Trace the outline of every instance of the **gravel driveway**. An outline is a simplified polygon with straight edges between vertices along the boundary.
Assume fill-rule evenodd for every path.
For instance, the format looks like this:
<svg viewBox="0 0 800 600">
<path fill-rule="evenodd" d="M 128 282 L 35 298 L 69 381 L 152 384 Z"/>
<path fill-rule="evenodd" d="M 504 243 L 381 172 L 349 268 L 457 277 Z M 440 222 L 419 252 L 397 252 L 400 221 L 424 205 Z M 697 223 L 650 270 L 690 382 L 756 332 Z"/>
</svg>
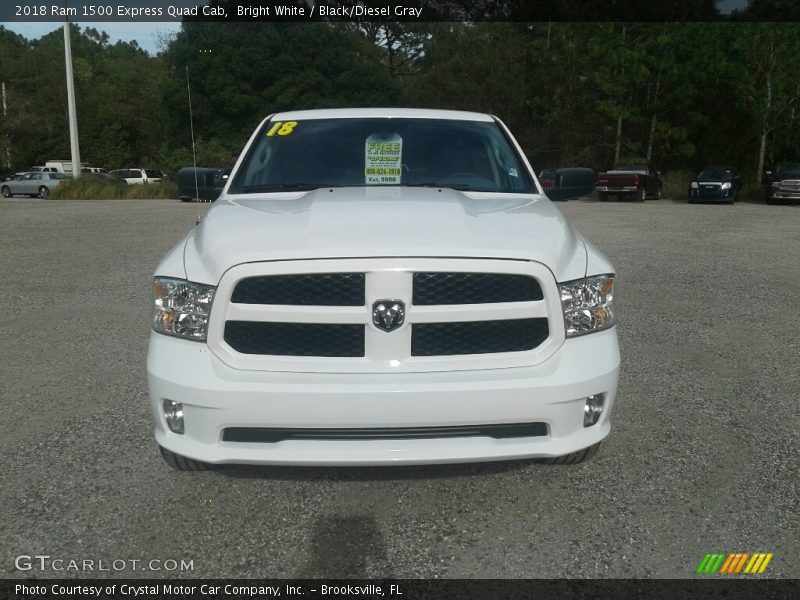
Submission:
<svg viewBox="0 0 800 600">
<path fill-rule="evenodd" d="M 196 206 L 172 201 L 46 201 L 0 199 L 0 399 L 4 413 L 0 423 L 0 574 L 6 577 L 76 575 L 50 569 L 16 570 L 18 555 L 46 555 L 63 560 L 192 561 L 192 571 L 152 571 L 126 567 L 101 576 L 286 577 L 691 577 L 706 551 L 775 552 L 765 576 L 800 578 L 798 409 L 800 401 L 800 330 L 796 313 L 800 294 L 800 207 L 749 204 L 692 206 L 668 201 L 639 203 L 567 202 L 559 205 L 570 221 L 611 259 L 618 271 L 617 307 L 623 363 L 613 431 L 594 461 L 576 467 L 553 467 L 528 462 L 392 469 L 234 468 L 199 474 L 173 472 L 162 462 L 152 437 L 145 382 L 145 355 L 149 327 L 152 271 L 161 257 L 194 225 Z"/>
</svg>

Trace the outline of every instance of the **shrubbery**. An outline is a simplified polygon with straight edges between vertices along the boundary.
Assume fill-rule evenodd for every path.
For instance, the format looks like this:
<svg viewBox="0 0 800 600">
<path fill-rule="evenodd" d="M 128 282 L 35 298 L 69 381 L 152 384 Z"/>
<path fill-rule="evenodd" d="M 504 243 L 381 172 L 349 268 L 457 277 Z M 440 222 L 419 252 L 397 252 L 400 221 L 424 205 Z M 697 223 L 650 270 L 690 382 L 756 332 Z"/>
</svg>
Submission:
<svg viewBox="0 0 800 600">
<path fill-rule="evenodd" d="M 49 197 L 54 200 L 71 199 L 149 199 L 178 198 L 177 187 L 175 181 L 167 180 L 155 183 L 121 185 L 109 183 L 98 179 L 84 177 L 77 179 L 67 180 Z"/>
</svg>

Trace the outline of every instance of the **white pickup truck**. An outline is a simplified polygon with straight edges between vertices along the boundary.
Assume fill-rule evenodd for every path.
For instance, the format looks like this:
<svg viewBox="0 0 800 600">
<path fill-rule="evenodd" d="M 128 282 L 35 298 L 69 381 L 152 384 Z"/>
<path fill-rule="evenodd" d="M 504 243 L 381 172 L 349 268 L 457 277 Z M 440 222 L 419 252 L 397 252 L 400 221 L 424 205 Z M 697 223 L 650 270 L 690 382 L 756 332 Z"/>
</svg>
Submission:
<svg viewBox="0 0 800 600">
<path fill-rule="evenodd" d="M 201 470 L 224 463 L 324 465 L 397 465 L 537 458 L 556 463 L 576 463 L 592 456 L 609 432 L 620 361 L 613 304 L 614 269 L 605 257 L 568 224 L 538 183 L 529 162 L 505 125 L 492 115 L 454 111 L 395 109 L 339 109 L 279 113 L 266 118 L 253 133 L 213 209 L 156 267 L 153 322 L 147 364 L 155 436 L 166 463 L 179 470 Z M 585 187 L 547 189 L 552 198 L 586 194 L 594 185 L 591 171 Z"/>
</svg>

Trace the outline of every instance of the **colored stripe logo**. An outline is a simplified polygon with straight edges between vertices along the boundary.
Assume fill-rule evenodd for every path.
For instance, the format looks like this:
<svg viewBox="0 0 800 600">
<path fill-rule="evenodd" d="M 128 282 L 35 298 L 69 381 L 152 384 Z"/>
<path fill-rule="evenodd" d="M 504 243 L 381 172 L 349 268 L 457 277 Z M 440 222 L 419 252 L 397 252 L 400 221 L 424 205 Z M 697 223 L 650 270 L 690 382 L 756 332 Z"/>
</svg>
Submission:
<svg viewBox="0 0 800 600">
<path fill-rule="evenodd" d="M 757 553 L 740 552 L 736 553 L 706 553 L 700 564 L 696 570 L 696 574 L 762 574 L 766 569 L 773 556 L 773 553 Z"/>
</svg>

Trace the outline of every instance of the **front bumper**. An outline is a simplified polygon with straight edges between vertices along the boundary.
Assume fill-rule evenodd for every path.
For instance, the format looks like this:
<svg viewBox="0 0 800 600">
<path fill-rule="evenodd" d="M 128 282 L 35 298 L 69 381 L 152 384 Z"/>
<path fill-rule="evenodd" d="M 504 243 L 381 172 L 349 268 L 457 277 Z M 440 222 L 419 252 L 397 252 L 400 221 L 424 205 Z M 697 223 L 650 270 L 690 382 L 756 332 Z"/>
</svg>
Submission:
<svg viewBox="0 0 800 600">
<path fill-rule="evenodd" d="M 606 193 L 616 194 L 629 193 L 634 193 L 638 191 L 640 187 L 634 186 L 625 186 L 621 187 L 605 186 L 596 186 L 596 191 Z"/>
<path fill-rule="evenodd" d="M 553 356 L 537 366 L 453 372 L 361 374 L 319 374 L 236 370 L 223 363 L 203 344 L 151 333 L 147 365 L 151 404 L 157 443 L 175 453 L 208 463 L 356 466 L 449 463 L 561 456 L 589 447 L 607 437 L 616 393 L 620 359 L 616 328 L 568 340 Z M 523 423 L 544 422 L 549 435 L 525 438 L 466 437 L 430 439 L 330 440 L 289 440 L 271 443 L 221 441 L 223 429 L 237 427 L 334 428 L 419 427 Z M 162 408 L 164 398 L 184 403 L 185 434 L 175 434 L 167 428 Z M 585 396 L 606 392 L 605 409 L 595 426 L 582 427 Z"/>
<path fill-rule="evenodd" d="M 690 188 L 688 195 L 689 199 L 701 201 L 707 201 L 711 202 L 715 201 L 724 202 L 730 202 L 735 196 L 735 191 L 733 188 L 723 189 L 716 191 L 699 190 Z"/>
<path fill-rule="evenodd" d="M 773 188 L 770 196 L 773 201 L 786 202 L 800 202 L 800 191 L 775 189 Z"/>
</svg>

